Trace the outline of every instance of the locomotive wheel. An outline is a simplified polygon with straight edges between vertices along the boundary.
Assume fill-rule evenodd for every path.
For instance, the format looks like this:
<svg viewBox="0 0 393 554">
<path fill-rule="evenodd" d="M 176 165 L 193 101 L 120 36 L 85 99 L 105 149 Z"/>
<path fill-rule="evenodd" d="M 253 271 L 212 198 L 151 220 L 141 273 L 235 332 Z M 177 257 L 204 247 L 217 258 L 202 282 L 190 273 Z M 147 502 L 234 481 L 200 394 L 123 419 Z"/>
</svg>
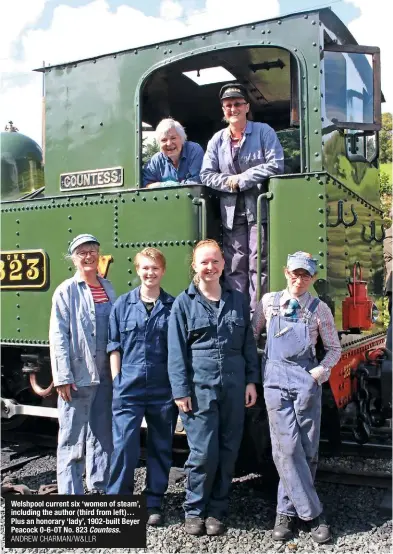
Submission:
<svg viewBox="0 0 393 554">
<path fill-rule="evenodd" d="M 359 444 L 364 444 L 368 442 L 370 438 L 371 431 L 369 426 L 366 422 L 362 421 L 357 424 L 357 427 L 352 430 L 355 441 Z"/>
</svg>

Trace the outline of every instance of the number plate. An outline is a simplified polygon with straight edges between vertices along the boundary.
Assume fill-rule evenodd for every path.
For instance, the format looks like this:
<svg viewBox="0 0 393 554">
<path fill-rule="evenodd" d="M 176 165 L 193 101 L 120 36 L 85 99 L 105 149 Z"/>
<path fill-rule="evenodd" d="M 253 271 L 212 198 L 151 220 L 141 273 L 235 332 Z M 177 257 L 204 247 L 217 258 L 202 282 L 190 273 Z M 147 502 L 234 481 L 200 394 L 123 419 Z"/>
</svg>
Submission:
<svg viewBox="0 0 393 554">
<path fill-rule="evenodd" d="M 0 289 L 19 289 L 23 290 L 30 289 L 45 289 L 49 283 L 48 262 L 47 254 L 42 250 L 19 250 L 17 251 L 0 251 Z"/>
</svg>

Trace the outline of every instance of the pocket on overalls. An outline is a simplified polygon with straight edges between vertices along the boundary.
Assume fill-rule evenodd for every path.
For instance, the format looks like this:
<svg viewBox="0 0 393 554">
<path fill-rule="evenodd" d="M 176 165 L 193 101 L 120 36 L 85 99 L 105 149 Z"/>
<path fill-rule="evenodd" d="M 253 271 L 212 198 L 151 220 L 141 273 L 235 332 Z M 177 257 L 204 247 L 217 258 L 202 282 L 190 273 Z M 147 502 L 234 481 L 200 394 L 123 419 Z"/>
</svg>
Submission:
<svg viewBox="0 0 393 554">
<path fill-rule="evenodd" d="M 264 396 L 266 407 L 268 411 L 275 410 L 279 410 L 282 406 L 282 397 L 280 383 L 280 375 L 281 371 L 280 364 L 267 360 L 264 366 L 263 380 Z"/>
<path fill-rule="evenodd" d="M 168 333 L 168 316 L 165 314 L 159 317 L 158 317 L 155 323 L 154 330 L 154 337 L 156 352 L 162 354 L 167 355 Z"/>
<path fill-rule="evenodd" d="M 129 320 L 121 322 L 120 327 L 120 332 L 123 333 L 135 333 L 137 330 L 137 322 L 134 320 Z"/>
<path fill-rule="evenodd" d="M 284 334 L 283 332 L 284 328 L 279 336 L 274 336 L 274 340 L 276 341 L 276 348 L 280 353 L 281 357 L 287 359 L 299 355 L 303 351 L 305 346 L 303 342 L 295 331 L 294 327 L 290 326 Z"/>
<path fill-rule="evenodd" d="M 138 339 L 138 326 L 136 320 L 128 320 L 120 323 L 121 344 L 122 344 L 123 351 L 127 351 L 132 349 Z"/>
<path fill-rule="evenodd" d="M 243 317 L 238 317 L 228 316 L 225 321 L 229 330 L 230 336 L 230 341 L 229 345 L 231 349 L 237 350 L 242 348 L 244 343 L 245 333 L 245 322 Z"/>
<path fill-rule="evenodd" d="M 193 319 L 187 320 L 188 337 L 188 344 L 192 345 L 196 343 L 202 342 L 206 336 L 207 330 L 210 326 L 210 322 L 208 318 L 198 317 Z"/>
<path fill-rule="evenodd" d="M 75 383 L 79 383 L 83 382 L 85 385 L 89 383 L 91 379 L 87 366 L 85 359 L 81 357 L 74 356 L 70 358 L 70 365 L 74 380 Z"/>
</svg>

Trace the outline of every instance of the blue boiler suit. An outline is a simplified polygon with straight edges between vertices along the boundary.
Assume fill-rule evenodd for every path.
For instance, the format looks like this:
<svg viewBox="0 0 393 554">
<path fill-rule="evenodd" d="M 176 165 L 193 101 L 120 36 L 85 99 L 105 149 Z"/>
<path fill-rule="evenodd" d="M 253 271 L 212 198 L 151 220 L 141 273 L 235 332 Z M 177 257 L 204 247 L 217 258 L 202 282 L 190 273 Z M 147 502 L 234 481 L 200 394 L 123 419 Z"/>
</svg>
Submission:
<svg viewBox="0 0 393 554">
<path fill-rule="evenodd" d="M 274 298 L 271 320 L 268 329 L 264 365 L 264 395 L 268 413 L 273 457 L 280 479 L 278 490 L 277 513 L 299 517 L 304 520 L 314 519 L 322 513 L 322 507 L 314 486 L 314 481 L 317 467 L 320 430 L 321 406 L 321 396 L 322 388 L 308 371 L 319 365 L 313 353 L 308 326 L 311 317 L 318 305 L 319 299 L 315 298 L 302 318 L 293 320 L 280 314 L 280 299 L 282 292 L 277 292 Z"/>
<path fill-rule="evenodd" d="M 168 370 L 174 399 L 191 396 L 192 412 L 179 412 L 187 435 L 190 452 L 185 468 L 187 478 L 184 508 L 186 517 L 214 517 L 221 519 L 226 515 L 228 507 L 228 497 L 236 460 L 242 437 L 245 411 L 245 388 L 248 383 L 256 383 L 260 381 L 257 352 L 252 330 L 247 299 L 243 294 L 225 287 L 218 306 L 204 298 L 193 283 L 175 300 L 169 321 L 168 340 Z"/>
<path fill-rule="evenodd" d="M 96 339 L 95 361 L 99 379 L 99 384 L 88 386 L 79 386 L 77 391 L 71 390 L 71 402 L 64 401 L 59 395 L 58 399 L 59 421 L 59 432 L 57 454 L 57 470 L 58 490 L 59 494 L 84 494 L 83 483 L 83 473 L 86 459 L 86 482 L 88 490 L 96 490 L 105 492 L 109 474 L 109 469 L 112 450 L 112 422 L 111 417 L 112 387 L 109 360 L 106 350 L 108 339 L 108 324 L 112 303 L 108 302 L 94 304 L 95 309 Z"/>
<path fill-rule="evenodd" d="M 172 397 L 167 368 L 168 357 L 167 340 L 168 320 L 174 298 L 161 289 L 160 295 L 150 315 L 140 299 L 140 286 L 132 291 L 118 298 L 112 310 L 109 325 L 109 333 L 108 352 L 119 351 L 121 355 L 121 370 L 113 382 L 113 434 L 114 450 L 112 455 L 109 482 L 107 490 L 108 494 L 133 494 L 134 486 L 134 471 L 138 464 L 140 451 L 140 429 L 144 416 L 147 424 L 147 469 L 145 494 L 148 508 L 159 508 L 168 484 L 169 473 L 172 461 L 172 444 L 175 421 L 175 407 Z"/>
</svg>

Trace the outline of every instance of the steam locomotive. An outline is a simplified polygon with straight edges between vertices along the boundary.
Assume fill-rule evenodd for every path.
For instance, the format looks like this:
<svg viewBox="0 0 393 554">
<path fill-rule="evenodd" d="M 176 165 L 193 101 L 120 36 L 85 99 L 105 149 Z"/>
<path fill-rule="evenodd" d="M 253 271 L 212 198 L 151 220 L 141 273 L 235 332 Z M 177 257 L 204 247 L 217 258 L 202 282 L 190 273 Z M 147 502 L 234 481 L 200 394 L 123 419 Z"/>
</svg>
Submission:
<svg viewBox="0 0 393 554">
<path fill-rule="evenodd" d="M 285 287 L 282 271 L 288 252 L 306 250 L 320 260 L 314 293 L 331 306 L 344 350 L 323 391 L 323 429 L 332 441 L 339 441 L 342 422 L 349 422 L 358 443 L 368 442 L 374 426 L 382 426 L 391 416 L 391 353 L 385 348 L 386 332 L 376 313 L 384 311 L 382 242 L 384 238 L 383 216 L 380 206 L 378 176 L 378 132 L 381 126 L 380 49 L 359 44 L 331 9 L 321 9 L 224 29 L 40 69 L 45 79 L 45 185 L 39 151 L 26 143 L 23 150 L 9 144 L 22 136 L 16 132 L 2 133 L 2 235 L 0 273 L 1 282 L 2 424 L 12 427 L 28 416 L 57 417 L 56 399 L 51 382 L 48 333 L 51 298 L 55 287 L 74 271 L 64 254 L 72 237 L 86 231 L 100 238 L 102 255 L 99 272 L 110 279 L 119 295 L 139 284 L 131 259 L 144 246 L 157 246 L 165 253 L 168 269 L 162 286 L 175 296 L 188 285 L 191 250 L 196 241 L 207 237 L 220 239 L 220 221 L 215 194 L 201 185 L 183 185 L 150 189 L 141 188 L 144 130 L 170 115 L 183 123 L 189 138 L 205 146 L 213 133 L 222 127 L 218 94 L 221 85 L 220 70 L 247 87 L 253 120 L 269 123 L 276 131 L 285 151 L 285 172 L 262 184 L 258 202 L 268 201 L 268 278 L 270 291 Z M 262 456 L 261 429 L 267 427 L 262 395 L 257 406 L 248 411 L 244 449 Z M 208 82 L 200 78 L 206 72 L 214 77 Z M 185 434 L 179 423 L 176 436 Z"/>
</svg>

